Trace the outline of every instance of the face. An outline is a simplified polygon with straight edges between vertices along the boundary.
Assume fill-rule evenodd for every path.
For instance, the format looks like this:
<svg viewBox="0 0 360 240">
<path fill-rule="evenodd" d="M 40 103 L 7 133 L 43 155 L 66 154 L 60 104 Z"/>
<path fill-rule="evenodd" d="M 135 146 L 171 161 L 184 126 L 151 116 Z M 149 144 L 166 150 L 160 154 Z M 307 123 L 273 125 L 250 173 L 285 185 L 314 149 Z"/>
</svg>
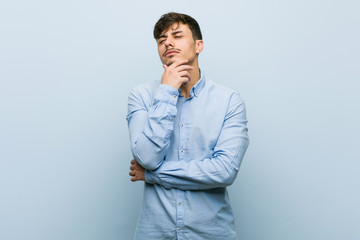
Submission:
<svg viewBox="0 0 360 240">
<path fill-rule="evenodd" d="M 163 64 L 170 65 L 177 59 L 187 59 L 189 65 L 193 65 L 196 60 L 197 62 L 197 55 L 202 51 L 203 47 L 203 40 L 194 40 L 190 29 L 188 25 L 180 23 L 174 23 L 169 29 L 164 31 L 158 39 L 157 38 L 158 53 Z"/>
</svg>

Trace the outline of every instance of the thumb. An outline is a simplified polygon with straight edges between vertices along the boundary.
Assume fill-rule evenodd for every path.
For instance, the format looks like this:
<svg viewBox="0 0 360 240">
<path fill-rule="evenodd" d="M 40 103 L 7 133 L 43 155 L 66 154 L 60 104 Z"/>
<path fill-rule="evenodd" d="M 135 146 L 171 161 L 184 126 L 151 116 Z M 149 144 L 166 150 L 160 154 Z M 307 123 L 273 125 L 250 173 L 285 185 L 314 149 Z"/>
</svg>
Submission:
<svg viewBox="0 0 360 240">
<path fill-rule="evenodd" d="M 169 67 L 165 64 L 164 63 L 163 67 L 165 70 Z"/>
</svg>

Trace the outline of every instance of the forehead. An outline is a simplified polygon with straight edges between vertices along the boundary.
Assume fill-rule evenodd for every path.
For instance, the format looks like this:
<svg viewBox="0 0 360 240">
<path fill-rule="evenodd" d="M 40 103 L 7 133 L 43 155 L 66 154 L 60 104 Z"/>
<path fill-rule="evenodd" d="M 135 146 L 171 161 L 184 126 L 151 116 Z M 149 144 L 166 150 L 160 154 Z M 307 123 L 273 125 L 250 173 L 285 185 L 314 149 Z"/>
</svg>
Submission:
<svg viewBox="0 0 360 240">
<path fill-rule="evenodd" d="M 167 29 L 163 31 L 161 35 L 165 35 L 170 34 L 174 32 L 181 31 L 185 33 L 187 33 L 191 32 L 191 31 L 188 25 L 186 24 L 184 24 L 180 22 L 181 23 L 174 23 Z"/>
</svg>

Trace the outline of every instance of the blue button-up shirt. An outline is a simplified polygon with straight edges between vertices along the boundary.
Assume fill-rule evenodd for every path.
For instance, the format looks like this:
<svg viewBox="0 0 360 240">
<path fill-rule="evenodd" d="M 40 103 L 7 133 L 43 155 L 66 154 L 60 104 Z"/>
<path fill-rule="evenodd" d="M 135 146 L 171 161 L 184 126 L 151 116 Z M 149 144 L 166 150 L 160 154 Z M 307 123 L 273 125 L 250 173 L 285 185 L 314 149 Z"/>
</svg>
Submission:
<svg viewBox="0 0 360 240">
<path fill-rule="evenodd" d="M 146 240 L 186 239 L 196 240 L 201 239 L 231 240 L 236 238 L 233 213 L 229 201 L 228 193 L 226 187 L 232 184 L 235 179 L 244 155 L 249 143 L 245 105 L 239 94 L 208 79 L 201 73 L 201 78 L 191 90 L 189 99 L 185 99 L 177 89 L 167 85 L 161 85 L 159 81 L 143 84 L 133 89 L 129 96 L 127 117 L 130 134 L 131 148 L 133 155 L 137 162 L 145 168 L 145 184 L 143 204 L 136 230 L 135 239 Z"/>
</svg>

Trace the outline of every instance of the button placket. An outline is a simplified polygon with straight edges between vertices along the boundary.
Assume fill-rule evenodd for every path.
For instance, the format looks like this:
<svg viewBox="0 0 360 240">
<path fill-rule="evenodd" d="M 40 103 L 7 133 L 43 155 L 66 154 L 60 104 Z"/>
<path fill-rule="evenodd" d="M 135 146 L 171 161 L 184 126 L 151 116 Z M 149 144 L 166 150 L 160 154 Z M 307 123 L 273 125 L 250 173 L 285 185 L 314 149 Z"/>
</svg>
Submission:
<svg viewBox="0 0 360 240">
<path fill-rule="evenodd" d="M 180 159 L 183 159 L 184 155 L 184 149 L 186 133 L 186 128 L 184 128 L 185 124 L 183 123 L 186 121 L 187 115 L 187 109 L 188 101 L 181 105 L 182 111 L 179 127 L 180 138 L 179 149 Z M 184 102 L 184 99 L 180 100 L 183 102 Z"/>
<path fill-rule="evenodd" d="M 177 216 L 176 223 L 177 231 L 182 231 L 184 226 L 184 217 L 185 211 L 184 206 L 185 194 L 183 191 L 179 190 L 178 190 L 176 195 L 177 201 L 176 208 Z"/>
<path fill-rule="evenodd" d="M 189 101 L 185 101 L 185 100 L 182 96 L 180 100 L 180 105 L 181 113 L 177 122 L 177 126 L 179 133 L 179 142 L 177 147 L 178 147 L 179 160 L 183 160 L 186 154 L 184 153 L 186 149 L 186 144 L 187 144 L 186 140 L 187 130 L 186 125 L 188 117 L 188 109 Z M 180 235 L 178 236 L 182 236 L 183 232 L 185 212 L 184 206 L 185 195 L 184 191 L 178 190 L 177 193 L 177 197 L 176 206 L 177 212 L 176 227 L 177 231 Z M 183 237 L 179 237 L 179 239 L 182 238 Z"/>
</svg>

